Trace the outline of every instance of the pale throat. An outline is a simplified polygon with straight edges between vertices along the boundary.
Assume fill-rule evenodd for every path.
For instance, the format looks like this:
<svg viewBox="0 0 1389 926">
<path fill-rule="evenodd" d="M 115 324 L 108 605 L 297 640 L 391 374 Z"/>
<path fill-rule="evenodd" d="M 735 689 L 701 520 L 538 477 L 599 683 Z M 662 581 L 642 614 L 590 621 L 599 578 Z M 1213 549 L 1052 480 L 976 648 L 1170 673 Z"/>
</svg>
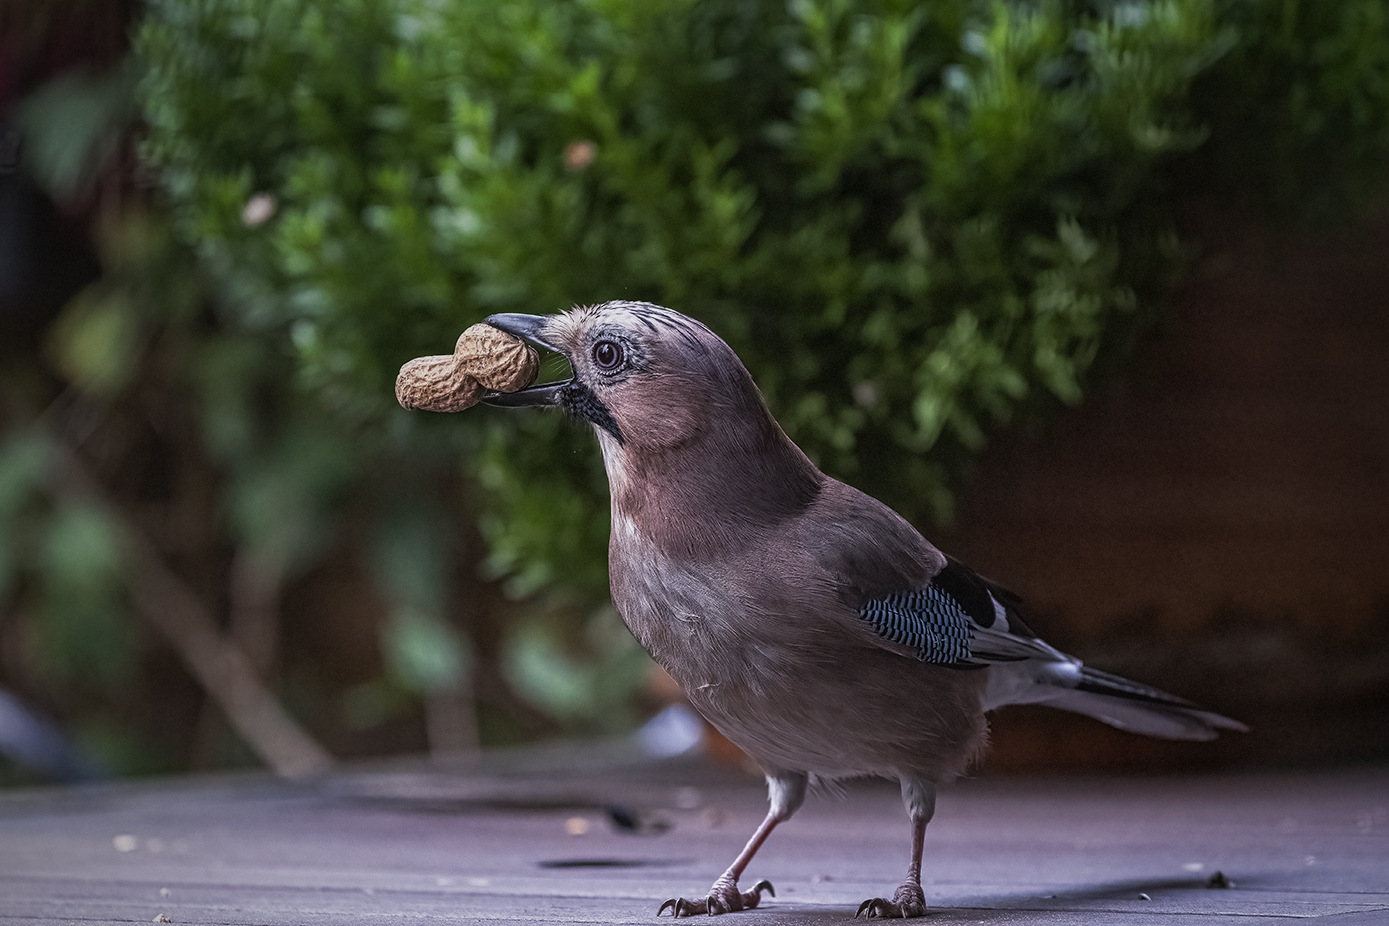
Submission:
<svg viewBox="0 0 1389 926">
<path fill-rule="evenodd" d="M 677 534 L 684 532 L 680 528 L 690 526 L 690 500 L 686 494 L 678 491 L 661 491 L 656 488 L 649 468 L 634 472 L 629 457 L 630 448 L 600 427 L 595 427 L 610 488 L 613 538 L 623 542 L 624 548 L 630 551 L 644 548 L 648 552 L 662 547 L 669 539 L 669 528 L 675 528 Z M 698 504 L 696 509 L 711 510 L 708 504 Z M 666 480 L 658 480 L 660 485 L 670 486 Z"/>
<path fill-rule="evenodd" d="M 598 438 L 611 492 L 615 500 L 628 489 L 628 480 L 623 446 L 616 438 L 603 428 L 595 426 L 594 430 Z"/>
</svg>

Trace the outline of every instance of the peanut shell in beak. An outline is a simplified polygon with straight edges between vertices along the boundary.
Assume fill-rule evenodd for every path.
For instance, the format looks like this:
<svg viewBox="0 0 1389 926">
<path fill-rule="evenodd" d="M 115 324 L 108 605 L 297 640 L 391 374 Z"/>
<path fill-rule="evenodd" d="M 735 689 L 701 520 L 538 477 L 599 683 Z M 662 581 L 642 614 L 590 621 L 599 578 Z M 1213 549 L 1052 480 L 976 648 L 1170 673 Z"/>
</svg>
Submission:
<svg viewBox="0 0 1389 926">
<path fill-rule="evenodd" d="M 404 408 L 444 412 L 462 411 L 478 402 L 486 391 L 509 393 L 525 388 L 534 382 L 538 372 L 539 360 L 536 351 L 518 338 L 485 324 L 477 324 L 465 330 L 459 338 L 453 354 L 424 357 L 409 361 L 401 369 L 396 382 L 396 397 Z"/>
</svg>

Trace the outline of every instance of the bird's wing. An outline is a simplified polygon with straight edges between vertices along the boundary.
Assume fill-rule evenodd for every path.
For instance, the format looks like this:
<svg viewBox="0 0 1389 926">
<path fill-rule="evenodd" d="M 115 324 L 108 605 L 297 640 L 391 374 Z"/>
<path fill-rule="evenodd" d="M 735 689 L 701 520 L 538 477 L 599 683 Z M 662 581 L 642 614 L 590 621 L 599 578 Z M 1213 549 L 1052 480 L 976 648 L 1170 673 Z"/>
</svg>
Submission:
<svg viewBox="0 0 1389 926">
<path fill-rule="evenodd" d="M 957 561 L 948 558 L 945 567 L 922 588 L 875 597 L 859 606 L 858 615 L 896 652 L 906 651 L 921 661 L 964 668 L 1031 659 L 1072 661 L 1062 653 L 1039 639 L 1018 614 L 1019 597 L 982 577 Z"/>
<path fill-rule="evenodd" d="M 817 573 L 833 577 L 834 591 L 843 609 L 828 609 L 842 625 L 864 643 L 921 661 L 963 668 L 1007 661 L 1068 658 L 1038 639 L 1018 614 L 1019 596 L 981 577 L 966 566 L 942 554 L 895 512 L 863 493 L 833 479 L 827 480 L 820 497 L 801 521 L 796 547 L 814 551 Z"/>
<path fill-rule="evenodd" d="M 988 672 L 980 702 L 985 711 L 1010 704 L 1039 703 L 1087 715 L 1124 730 L 1167 738 L 1197 740 L 1213 738 L 1219 730 L 1244 730 L 1244 725 L 1168 693 L 1090 668 L 1039 639 L 1020 615 L 1020 597 L 936 550 L 900 517 L 876 501 L 834 480 L 828 480 L 819 500 L 800 522 L 804 533 L 794 546 L 817 555 L 816 574 L 831 576 L 839 607 L 819 609 L 861 642 L 930 664 Z"/>
<path fill-rule="evenodd" d="M 1209 740 L 1220 730 L 1245 730 L 1244 725 L 1170 693 L 1091 668 L 1040 640 L 1018 615 L 1019 598 L 950 558 L 945 566 L 926 586 L 913 591 L 876 597 L 860 606 L 858 613 L 890 650 L 928 662 L 962 669 L 991 667 L 981 702 L 986 711 L 1009 704 L 1037 703 L 1083 714 L 1124 730 L 1170 739 Z"/>
</svg>

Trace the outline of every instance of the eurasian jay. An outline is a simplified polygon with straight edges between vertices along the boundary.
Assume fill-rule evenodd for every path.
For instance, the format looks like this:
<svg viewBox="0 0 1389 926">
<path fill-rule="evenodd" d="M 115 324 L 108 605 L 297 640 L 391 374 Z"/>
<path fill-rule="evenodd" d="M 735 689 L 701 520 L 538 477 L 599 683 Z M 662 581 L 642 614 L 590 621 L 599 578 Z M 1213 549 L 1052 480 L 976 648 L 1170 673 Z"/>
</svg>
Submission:
<svg viewBox="0 0 1389 926">
<path fill-rule="evenodd" d="M 508 394 L 490 394 L 484 401 L 499 406 L 557 406 L 592 425 L 600 444 L 611 491 L 610 583 L 614 603 L 638 642 L 680 683 L 694 707 L 765 770 L 771 809 L 739 855 L 703 898 L 666 900 L 675 917 L 756 908 L 767 881 L 742 892 L 737 881 L 770 832 L 801 806 L 810 780 L 873 776 L 897 777 L 911 826 L 911 856 L 905 879 L 891 899 L 871 898 L 857 910 L 869 916 L 920 916 L 925 910 L 920 874 L 924 831 L 934 812 L 937 784 L 960 776 L 987 744 L 986 711 L 1008 704 L 1041 703 L 1088 715 L 1123 730 L 1174 739 L 1203 740 L 1244 725 L 1177 697 L 1085 666 L 1039 639 L 1020 618 L 1018 598 L 938 551 L 888 506 L 822 473 L 782 431 L 738 356 L 706 326 L 673 310 L 641 302 L 613 302 L 548 316 L 494 314 L 486 323 L 568 359 L 573 378 Z"/>
</svg>

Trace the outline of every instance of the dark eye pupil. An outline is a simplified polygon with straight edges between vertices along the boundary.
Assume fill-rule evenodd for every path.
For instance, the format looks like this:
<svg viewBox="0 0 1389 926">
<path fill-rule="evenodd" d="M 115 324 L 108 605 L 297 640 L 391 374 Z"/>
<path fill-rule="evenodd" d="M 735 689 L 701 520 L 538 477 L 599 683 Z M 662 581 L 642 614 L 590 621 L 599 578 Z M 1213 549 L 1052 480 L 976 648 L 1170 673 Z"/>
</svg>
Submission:
<svg viewBox="0 0 1389 926">
<path fill-rule="evenodd" d="M 622 351 L 619 345 L 611 341 L 600 341 L 595 345 L 593 354 L 596 364 L 601 368 L 607 370 L 614 369 L 622 360 Z"/>
</svg>

